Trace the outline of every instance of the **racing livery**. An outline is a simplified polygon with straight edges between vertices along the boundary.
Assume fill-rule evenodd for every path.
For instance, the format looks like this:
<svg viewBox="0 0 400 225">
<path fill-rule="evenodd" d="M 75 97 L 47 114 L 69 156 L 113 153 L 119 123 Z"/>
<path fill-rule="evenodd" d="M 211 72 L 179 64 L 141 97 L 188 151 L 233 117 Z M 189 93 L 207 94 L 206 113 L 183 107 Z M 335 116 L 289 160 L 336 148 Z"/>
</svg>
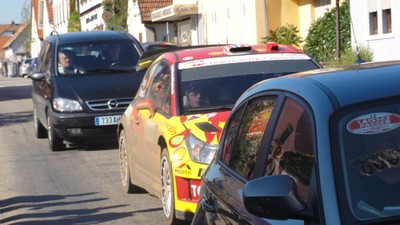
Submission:
<svg viewBox="0 0 400 225">
<path fill-rule="evenodd" d="M 314 69 L 321 67 L 316 61 L 298 49 L 273 43 L 252 46 L 246 45 L 213 46 L 185 49 L 178 49 L 164 53 L 154 60 L 147 62 L 146 73 L 136 96 L 120 119 L 118 129 L 121 177 L 123 186 L 126 192 L 135 192 L 140 187 L 161 199 L 165 215 L 169 224 L 173 224 L 181 220 L 191 220 L 196 209 L 201 183 L 201 178 L 218 147 L 218 142 L 230 111 L 237 100 L 244 91 L 259 81 L 297 72 Z"/>
</svg>

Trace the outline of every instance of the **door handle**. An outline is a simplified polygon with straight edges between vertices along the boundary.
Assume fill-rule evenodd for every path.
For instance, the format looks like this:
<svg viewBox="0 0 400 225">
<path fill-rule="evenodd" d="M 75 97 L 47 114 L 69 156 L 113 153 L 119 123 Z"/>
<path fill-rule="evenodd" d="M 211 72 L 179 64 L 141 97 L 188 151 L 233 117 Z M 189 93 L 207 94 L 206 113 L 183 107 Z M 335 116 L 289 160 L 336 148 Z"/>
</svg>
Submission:
<svg viewBox="0 0 400 225">
<path fill-rule="evenodd" d="M 215 213 L 216 211 L 215 204 L 214 206 L 213 202 L 211 202 L 208 200 L 204 198 L 203 197 L 200 203 L 203 210 L 210 213 Z"/>
</svg>

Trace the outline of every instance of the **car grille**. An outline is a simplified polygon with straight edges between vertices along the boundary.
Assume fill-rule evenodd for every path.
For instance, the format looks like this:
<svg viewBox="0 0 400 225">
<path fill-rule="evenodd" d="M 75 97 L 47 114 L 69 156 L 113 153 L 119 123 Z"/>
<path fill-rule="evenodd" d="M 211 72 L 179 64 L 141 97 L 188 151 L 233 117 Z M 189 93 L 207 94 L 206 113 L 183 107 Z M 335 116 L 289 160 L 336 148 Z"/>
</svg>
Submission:
<svg viewBox="0 0 400 225">
<path fill-rule="evenodd" d="M 89 128 L 83 128 L 83 133 L 85 136 L 89 136 L 106 135 L 110 135 L 114 134 L 116 135 L 117 126 L 101 126 L 103 127 Z"/>
<path fill-rule="evenodd" d="M 133 98 L 118 98 L 114 99 L 110 99 L 94 100 L 86 101 L 87 106 L 92 110 L 95 111 L 114 110 L 117 110 L 126 109 L 129 105 Z"/>
</svg>

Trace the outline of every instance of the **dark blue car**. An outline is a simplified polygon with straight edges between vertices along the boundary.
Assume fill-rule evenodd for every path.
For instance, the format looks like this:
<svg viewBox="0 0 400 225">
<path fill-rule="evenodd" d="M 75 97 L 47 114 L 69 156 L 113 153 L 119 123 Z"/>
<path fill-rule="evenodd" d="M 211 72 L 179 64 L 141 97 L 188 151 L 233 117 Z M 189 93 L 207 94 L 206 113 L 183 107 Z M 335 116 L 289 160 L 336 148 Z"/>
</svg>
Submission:
<svg viewBox="0 0 400 225">
<path fill-rule="evenodd" d="M 218 151 L 203 177 L 198 207 L 192 224 L 380 224 L 400 224 L 400 62 L 383 62 L 359 65 L 355 65 L 350 68 L 316 70 L 268 80 L 257 84 L 245 92 L 237 102 L 225 126 Z"/>
</svg>

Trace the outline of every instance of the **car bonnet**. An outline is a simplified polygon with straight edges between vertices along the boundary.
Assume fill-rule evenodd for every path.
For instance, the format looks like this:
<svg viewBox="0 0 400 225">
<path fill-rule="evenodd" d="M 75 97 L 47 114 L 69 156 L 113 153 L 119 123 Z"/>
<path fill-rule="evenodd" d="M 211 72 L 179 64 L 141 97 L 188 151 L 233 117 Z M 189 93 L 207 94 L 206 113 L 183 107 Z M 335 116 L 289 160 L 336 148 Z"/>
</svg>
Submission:
<svg viewBox="0 0 400 225">
<path fill-rule="evenodd" d="M 216 112 L 204 114 L 197 114 L 187 115 L 181 116 L 181 120 L 184 125 L 187 129 L 189 131 L 195 136 L 203 142 L 213 144 L 217 144 L 219 140 L 222 133 L 223 128 L 227 119 L 229 115 L 230 111 L 225 111 L 221 112 Z"/>
<path fill-rule="evenodd" d="M 68 99 L 77 100 L 82 104 L 87 101 L 94 100 L 121 98 L 133 98 L 139 86 L 141 79 L 143 78 L 142 73 L 129 72 L 127 73 L 119 73 L 95 75 L 87 75 L 59 76 L 54 78 L 55 88 L 55 97 L 68 98 Z"/>
</svg>

